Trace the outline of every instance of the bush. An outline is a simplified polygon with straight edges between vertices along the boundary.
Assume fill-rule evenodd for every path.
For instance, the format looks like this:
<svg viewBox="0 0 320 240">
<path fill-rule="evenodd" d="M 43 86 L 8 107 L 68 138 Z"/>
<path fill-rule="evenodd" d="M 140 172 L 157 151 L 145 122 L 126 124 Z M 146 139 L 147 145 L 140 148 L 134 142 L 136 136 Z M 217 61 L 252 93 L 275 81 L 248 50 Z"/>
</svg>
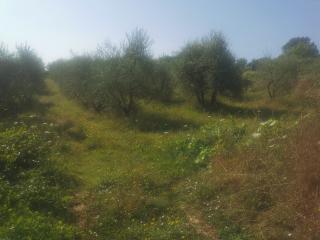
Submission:
<svg viewBox="0 0 320 240">
<path fill-rule="evenodd" d="M 56 239 L 75 239 L 76 233 L 74 227 L 71 226 L 72 216 L 69 210 L 71 202 L 71 187 L 74 187 L 76 183 L 71 176 L 67 175 L 61 168 L 56 166 L 47 156 L 51 149 L 55 149 L 55 135 L 53 127 L 45 123 L 37 123 L 30 126 L 22 122 L 16 122 L 13 126 L 2 129 L 0 133 L 0 224 L 0 239 Z"/>
<path fill-rule="evenodd" d="M 22 109 L 31 102 L 34 95 L 42 91 L 44 84 L 43 80 L 44 74 L 44 67 L 41 60 L 29 46 L 19 46 L 16 53 L 11 53 L 5 48 L 0 46 L 0 111 L 11 111 L 14 109 Z"/>
<path fill-rule="evenodd" d="M 177 166 L 171 167 L 177 171 L 177 169 L 185 174 L 195 170 L 200 167 L 204 167 L 208 165 L 209 160 L 222 153 L 231 151 L 236 145 L 242 139 L 245 134 L 246 130 L 246 125 L 238 125 L 232 122 L 217 121 L 213 124 L 207 125 L 200 128 L 200 134 L 194 135 L 190 135 L 183 139 L 177 141 L 172 145 L 167 148 L 169 148 L 168 153 L 171 154 L 170 159 L 176 159 L 172 162 Z"/>
<path fill-rule="evenodd" d="M 50 136 L 46 136 L 50 134 L 50 132 L 41 135 L 34 129 L 29 128 L 21 123 L 20 127 L 16 121 L 17 126 L 10 128 L 6 129 L 0 133 L 0 167 L 1 173 L 5 175 L 9 179 L 17 177 L 21 172 L 39 167 L 46 160 L 44 159 L 47 153 L 49 145 L 48 141 L 50 141 Z"/>
</svg>

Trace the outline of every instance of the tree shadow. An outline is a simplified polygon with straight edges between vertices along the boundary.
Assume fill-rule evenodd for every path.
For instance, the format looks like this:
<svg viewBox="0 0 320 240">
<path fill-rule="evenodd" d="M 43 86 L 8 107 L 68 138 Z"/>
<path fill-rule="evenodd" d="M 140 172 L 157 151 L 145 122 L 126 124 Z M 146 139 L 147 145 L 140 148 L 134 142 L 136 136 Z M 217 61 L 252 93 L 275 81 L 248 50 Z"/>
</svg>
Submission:
<svg viewBox="0 0 320 240">
<path fill-rule="evenodd" d="M 0 112 L 0 119 L 4 120 L 5 119 L 15 119 L 22 115 L 30 113 L 34 113 L 38 115 L 45 116 L 49 109 L 50 108 L 55 104 L 51 103 L 43 103 L 36 99 L 33 100 L 20 106 L 16 105 L 9 106 L 6 110 Z"/>
<path fill-rule="evenodd" d="M 186 119 L 181 117 L 177 117 L 173 118 L 165 113 L 153 112 L 149 112 L 141 110 L 136 114 L 129 118 L 129 126 L 135 129 L 137 129 L 143 132 L 163 132 L 165 133 L 171 131 L 187 130 L 196 128 L 200 125 L 188 119 Z"/>
<path fill-rule="evenodd" d="M 237 117 L 246 118 L 259 118 L 262 120 L 266 120 L 272 118 L 278 119 L 282 116 L 289 114 L 287 113 L 295 114 L 291 111 L 287 110 L 276 110 L 271 108 L 265 107 L 250 108 L 246 107 L 241 107 L 229 105 L 221 102 L 217 102 L 214 106 L 206 106 L 205 109 L 207 112 L 214 113 L 218 113 L 222 115 L 232 115 Z"/>
</svg>

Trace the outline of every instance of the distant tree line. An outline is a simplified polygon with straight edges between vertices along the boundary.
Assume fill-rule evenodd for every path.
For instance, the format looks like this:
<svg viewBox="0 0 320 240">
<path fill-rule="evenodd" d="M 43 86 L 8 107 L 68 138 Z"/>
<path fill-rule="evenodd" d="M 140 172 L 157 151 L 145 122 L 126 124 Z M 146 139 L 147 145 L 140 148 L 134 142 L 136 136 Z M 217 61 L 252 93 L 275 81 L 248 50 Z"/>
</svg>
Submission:
<svg viewBox="0 0 320 240">
<path fill-rule="evenodd" d="M 16 52 L 11 52 L 1 44 L 0 49 L 0 112 L 9 111 L 19 108 L 22 108 L 29 104 L 32 100 L 34 95 L 40 93 L 44 86 L 44 65 L 42 61 L 29 46 L 25 45 L 18 46 Z"/>
<path fill-rule="evenodd" d="M 151 53 L 151 41 L 147 33 L 139 28 L 126 36 L 125 40 L 118 46 L 107 44 L 100 45 L 94 53 L 75 56 L 68 60 L 58 60 L 48 65 L 50 77 L 58 82 L 67 95 L 98 112 L 109 111 L 116 112 L 129 116 L 136 111 L 141 100 L 169 102 L 178 95 L 186 99 L 194 98 L 201 107 L 215 107 L 221 95 L 238 98 L 253 84 L 260 84 L 271 99 L 290 93 L 296 86 L 302 74 L 309 73 L 308 78 L 315 78 L 320 75 L 320 62 L 319 51 L 316 45 L 307 37 L 292 38 L 283 46 L 281 56 L 274 58 L 267 57 L 254 60 L 248 63 L 245 59 L 236 59 L 231 52 L 225 39 L 221 33 L 211 33 L 199 40 L 189 42 L 175 55 L 155 58 Z M 44 64 L 31 48 L 25 45 L 20 45 L 14 53 L 1 45 L 0 50 L 0 111 L 2 112 L 24 107 L 32 102 L 33 97 L 44 89 L 44 79 L 45 73 Z"/>
</svg>

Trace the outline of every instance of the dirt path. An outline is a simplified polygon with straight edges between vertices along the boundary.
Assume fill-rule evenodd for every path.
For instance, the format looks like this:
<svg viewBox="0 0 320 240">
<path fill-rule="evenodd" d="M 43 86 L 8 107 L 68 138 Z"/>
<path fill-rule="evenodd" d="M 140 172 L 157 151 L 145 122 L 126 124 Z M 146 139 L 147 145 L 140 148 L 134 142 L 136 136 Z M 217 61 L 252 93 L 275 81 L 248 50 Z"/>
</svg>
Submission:
<svg viewBox="0 0 320 240">
<path fill-rule="evenodd" d="M 86 207 L 85 203 L 85 199 L 88 193 L 87 192 L 83 192 L 81 193 L 76 193 L 74 197 L 75 198 L 75 202 L 73 208 L 72 206 L 72 210 L 76 217 L 78 226 L 81 228 L 79 229 L 85 229 L 87 225 Z"/>
<path fill-rule="evenodd" d="M 209 239 L 214 240 L 219 240 L 218 235 L 215 229 L 204 220 L 202 215 L 200 211 L 190 206 L 187 206 L 182 209 L 186 215 L 190 225 L 191 226 L 195 229 L 197 233 Z"/>
</svg>

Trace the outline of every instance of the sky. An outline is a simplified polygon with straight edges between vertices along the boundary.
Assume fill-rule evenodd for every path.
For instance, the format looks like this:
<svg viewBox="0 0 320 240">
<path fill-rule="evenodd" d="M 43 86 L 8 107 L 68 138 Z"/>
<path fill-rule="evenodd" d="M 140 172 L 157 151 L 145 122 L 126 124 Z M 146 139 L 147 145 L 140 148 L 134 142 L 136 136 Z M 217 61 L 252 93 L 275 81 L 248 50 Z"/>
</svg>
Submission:
<svg viewBox="0 0 320 240">
<path fill-rule="evenodd" d="M 125 38 L 125 34 L 137 28 L 143 28 L 149 35 L 153 41 L 152 50 L 154 56 L 169 55 L 176 53 L 189 41 L 202 37 L 212 31 L 221 31 L 225 36 L 234 55 L 238 58 L 244 57 L 249 60 L 265 56 L 276 56 L 281 53 L 281 48 L 290 38 L 298 36 L 308 36 L 320 47 L 320 0 L 0 0 L 0 40 L 12 50 L 18 44 L 27 43 L 42 57 L 45 63 L 61 58 L 69 58 L 73 53 L 80 54 L 86 52 L 92 52 L 96 49 L 97 45 L 107 41 L 117 44 Z"/>
</svg>

